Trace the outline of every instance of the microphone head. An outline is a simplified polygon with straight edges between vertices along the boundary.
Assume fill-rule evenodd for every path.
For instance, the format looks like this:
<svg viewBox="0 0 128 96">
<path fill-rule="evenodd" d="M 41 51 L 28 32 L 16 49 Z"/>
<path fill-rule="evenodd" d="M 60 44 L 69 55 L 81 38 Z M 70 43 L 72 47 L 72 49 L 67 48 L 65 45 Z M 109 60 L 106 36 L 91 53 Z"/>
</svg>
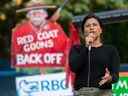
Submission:
<svg viewBox="0 0 128 96">
<path fill-rule="evenodd" d="M 89 45 L 88 48 L 89 52 L 91 49 L 91 45 Z"/>
</svg>

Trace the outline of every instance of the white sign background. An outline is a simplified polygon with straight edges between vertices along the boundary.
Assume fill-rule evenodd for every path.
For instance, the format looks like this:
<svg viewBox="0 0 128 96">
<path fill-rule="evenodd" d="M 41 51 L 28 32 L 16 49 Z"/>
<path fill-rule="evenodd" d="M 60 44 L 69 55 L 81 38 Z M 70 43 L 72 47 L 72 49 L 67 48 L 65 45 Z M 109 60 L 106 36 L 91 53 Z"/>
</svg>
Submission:
<svg viewBox="0 0 128 96">
<path fill-rule="evenodd" d="M 71 83 L 69 83 L 69 87 L 67 89 L 65 85 L 66 81 L 66 73 L 64 72 L 61 73 L 57 73 L 51 74 L 41 75 L 27 76 L 17 77 L 16 80 L 16 88 L 18 96 L 73 96 L 72 87 L 71 88 Z"/>
</svg>

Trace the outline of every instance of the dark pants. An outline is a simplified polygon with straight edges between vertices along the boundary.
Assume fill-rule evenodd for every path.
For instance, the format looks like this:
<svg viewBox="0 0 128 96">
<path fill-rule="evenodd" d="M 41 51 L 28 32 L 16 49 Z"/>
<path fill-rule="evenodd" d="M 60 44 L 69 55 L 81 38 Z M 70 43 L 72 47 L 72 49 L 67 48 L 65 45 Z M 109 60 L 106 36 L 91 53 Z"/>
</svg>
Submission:
<svg viewBox="0 0 128 96">
<path fill-rule="evenodd" d="M 97 88 L 91 87 L 86 87 L 79 89 L 79 90 L 74 92 L 74 96 L 112 96 L 112 91 L 110 90 L 102 90 Z"/>
</svg>

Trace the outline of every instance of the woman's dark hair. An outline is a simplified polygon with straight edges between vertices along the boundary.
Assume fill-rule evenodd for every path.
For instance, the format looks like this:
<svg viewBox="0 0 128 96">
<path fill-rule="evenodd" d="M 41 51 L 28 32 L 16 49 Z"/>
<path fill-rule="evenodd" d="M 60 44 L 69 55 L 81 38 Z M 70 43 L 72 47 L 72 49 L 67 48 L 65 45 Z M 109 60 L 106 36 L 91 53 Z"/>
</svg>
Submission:
<svg viewBox="0 0 128 96">
<path fill-rule="evenodd" d="M 103 29 L 103 24 L 99 17 L 97 16 L 93 13 L 88 13 L 83 20 L 81 28 L 83 34 L 84 32 L 84 25 L 88 19 L 93 18 L 95 18 L 99 23 L 101 28 Z"/>
</svg>

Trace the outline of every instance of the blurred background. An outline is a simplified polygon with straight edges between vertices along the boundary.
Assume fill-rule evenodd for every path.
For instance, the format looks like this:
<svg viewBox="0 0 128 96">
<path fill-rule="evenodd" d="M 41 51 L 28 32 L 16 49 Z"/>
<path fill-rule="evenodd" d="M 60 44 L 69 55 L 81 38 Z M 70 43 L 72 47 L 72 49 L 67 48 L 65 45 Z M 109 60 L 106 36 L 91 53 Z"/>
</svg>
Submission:
<svg viewBox="0 0 128 96">
<path fill-rule="evenodd" d="M 59 21 L 64 26 L 64 30 L 66 30 L 66 22 L 73 19 L 73 20 L 81 18 L 77 16 L 82 16 L 86 14 L 87 12 L 92 11 L 98 13 L 114 10 L 126 9 L 127 11 L 128 5 L 128 0 L 69 0 L 69 1 L 66 5 L 61 12 L 61 17 Z M 20 9 L 24 7 L 25 5 L 29 0 L 1 0 L 0 5 L 0 44 L 1 44 L 0 51 L 0 58 L 7 59 L 9 59 L 10 53 L 10 45 L 12 28 L 14 28 L 16 24 L 20 22 L 24 17 L 25 19 L 25 13 L 19 13 L 17 14 L 15 13 L 16 9 Z M 121 59 L 121 63 L 127 63 L 128 61 L 128 56 L 127 52 L 128 46 L 127 42 L 128 40 L 128 32 L 127 28 L 128 24 L 128 18 L 125 17 L 122 23 L 120 20 L 119 20 L 121 16 L 117 16 L 119 18 L 116 23 L 111 23 L 111 20 L 110 23 L 105 25 L 105 27 L 104 38 L 105 42 L 115 45 L 118 49 L 120 53 Z M 59 7 L 65 1 L 63 0 L 46 0 L 47 3 L 56 5 Z M 52 10 L 52 12 L 50 13 L 52 13 L 56 10 Z M 66 33 L 68 34 L 67 30 Z M 121 15 L 121 14 L 122 13 L 118 14 Z M 126 15 L 128 14 L 127 12 Z M 116 13 L 114 14 L 116 15 Z"/>
<path fill-rule="evenodd" d="M 105 26 L 104 35 L 104 42 L 107 43 L 111 44 L 117 47 L 117 50 L 118 48 L 121 59 L 121 63 L 123 70 L 127 69 L 128 61 L 128 26 L 128 0 L 69 0 L 69 1 L 66 5 L 61 12 L 61 17 L 58 21 L 63 27 L 67 35 L 69 36 L 70 33 L 68 32 L 67 27 L 67 23 L 73 20 L 73 21 L 76 25 L 80 26 L 83 16 L 85 16 L 87 12 L 91 11 L 96 13 L 97 15 L 101 17 L 104 22 Z M 20 22 L 25 18 L 25 13 L 16 13 L 16 10 L 25 7 L 25 5 L 29 0 L 1 0 L 0 3 L 0 83 L 6 85 L 2 85 L 4 86 L 0 88 L 0 92 L 7 95 L 0 95 L 3 96 L 17 96 L 13 94 L 15 93 L 8 90 L 15 88 L 13 84 L 14 82 L 13 80 L 8 82 L 8 80 L 12 80 L 9 78 L 13 78 L 14 79 L 12 74 L 18 74 L 14 72 L 16 71 L 10 67 L 10 55 L 11 37 L 12 29 Z M 57 5 L 58 7 L 61 6 L 64 1 L 65 0 L 46 0 L 46 3 L 51 4 Z M 50 15 L 54 13 L 56 9 L 52 10 L 51 9 L 49 13 Z M 3 90 L 7 89 L 10 93 L 4 93 Z M 6 89 L 7 85 L 10 88 Z"/>
</svg>

